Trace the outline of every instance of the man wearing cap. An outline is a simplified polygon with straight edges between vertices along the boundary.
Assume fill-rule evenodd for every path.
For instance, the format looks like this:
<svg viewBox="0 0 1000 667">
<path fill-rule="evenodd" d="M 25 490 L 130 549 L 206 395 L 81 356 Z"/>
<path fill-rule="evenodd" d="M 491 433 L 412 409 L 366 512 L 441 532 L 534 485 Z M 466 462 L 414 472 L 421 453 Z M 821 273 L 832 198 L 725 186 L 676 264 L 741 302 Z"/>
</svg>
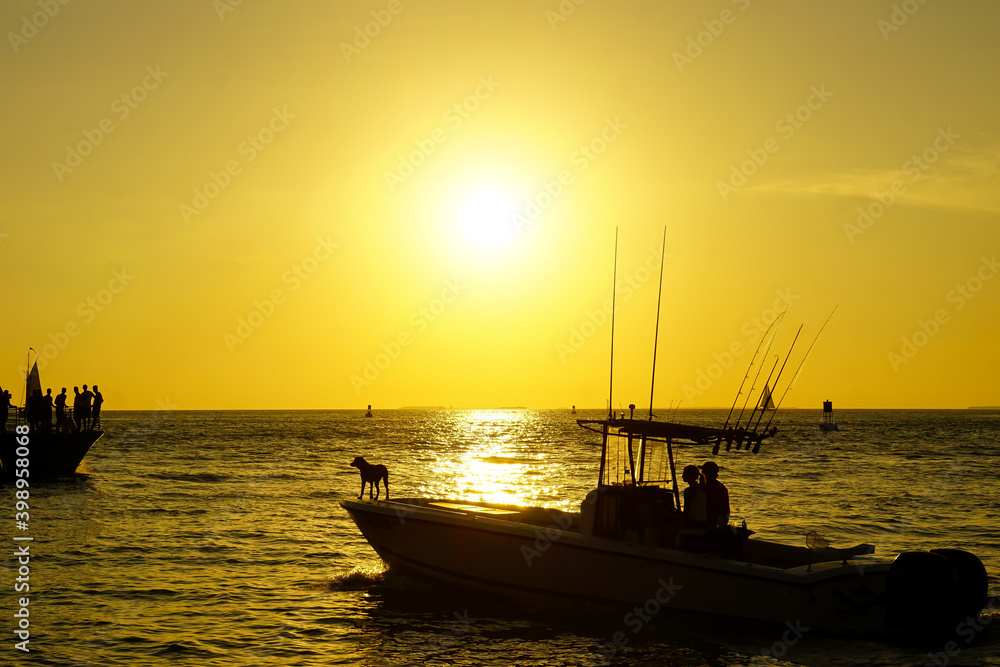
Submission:
<svg viewBox="0 0 1000 667">
<path fill-rule="evenodd" d="M 725 485 L 718 480 L 719 466 L 713 461 L 708 461 L 701 468 L 706 480 L 705 488 L 707 497 L 707 518 L 710 526 L 724 526 L 728 524 L 730 516 L 730 507 L 728 490 Z"/>
</svg>

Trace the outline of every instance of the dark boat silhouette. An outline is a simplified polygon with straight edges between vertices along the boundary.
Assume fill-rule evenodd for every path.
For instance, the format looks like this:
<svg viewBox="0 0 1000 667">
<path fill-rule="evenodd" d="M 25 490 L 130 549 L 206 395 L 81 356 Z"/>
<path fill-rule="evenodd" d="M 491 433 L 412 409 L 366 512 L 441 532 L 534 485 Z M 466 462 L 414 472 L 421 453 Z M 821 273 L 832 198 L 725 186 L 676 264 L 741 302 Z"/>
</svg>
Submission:
<svg viewBox="0 0 1000 667">
<path fill-rule="evenodd" d="M 375 552 L 390 566 L 451 585 L 534 602 L 540 598 L 624 606 L 655 615 L 663 606 L 675 613 L 713 614 L 722 626 L 736 619 L 790 626 L 792 622 L 833 635 L 922 639 L 951 632 L 978 617 L 987 600 L 989 578 L 981 559 L 962 549 L 944 548 L 898 553 L 891 559 L 875 558 L 872 544 L 835 548 L 813 531 L 807 532 L 804 547 L 754 537 L 746 522 L 730 525 L 728 513 L 712 519 L 696 516 L 697 503 L 679 489 L 676 451 L 688 449 L 687 460 L 720 454 L 721 445 L 736 458 L 747 451 L 756 454 L 778 429 L 760 421 L 766 409 L 773 417 L 782 401 L 770 406 L 772 386 L 765 382 L 766 394 L 744 424 L 742 412 L 731 422 L 739 396 L 761 350 L 759 345 L 723 427 L 655 420 L 651 387 L 648 418 L 636 418 L 634 403 L 620 415 L 613 411 L 612 385 L 609 381 L 608 414 L 605 419 L 578 419 L 576 424 L 602 437 L 597 482 L 580 503 L 578 512 L 543 507 L 500 504 L 468 498 L 435 496 L 383 499 L 346 498 L 339 501 Z M 690 464 L 681 473 L 695 501 L 700 470 Z M 612 371 L 614 355 L 614 323 L 611 319 Z M 769 338 L 761 359 L 768 359 Z M 753 383 L 743 405 L 749 404 Z"/>
<path fill-rule="evenodd" d="M 51 431 L 34 431 L 27 434 L 29 455 L 25 458 L 17 455 L 24 436 L 9 430 L 3 434 L 0 443 L 0 461 L 3 477 L 8 478 L 14 477 L 18 459 L 27 458 L 30 478 L 51 477 L 73 474 L 93 445 L 105 433 L 101 431 L 85 431 L 64 433 Z"/>
<path fill-rule="evenodd" d="M 2 478 L 26 477 L 33 479 L 70 475 L 74 473 L 95 442 L 104 434 L 103 430 L 93 428 L 80 430 L 78 426 L 67 428 L 65 424 L 53 426 L 45 424 L 37 428 L 30 427 L 26 407 L 11 409 L 4 407 L 9 412 L 5 430 L 0 436 L 0 465 Z M 36 362 L 28 376 L 26 382 L 26 401 L 32 390 L 41 387 Z M 23 468 L 27 468 L 28 473 L 19 473 Z"/>
</svg>

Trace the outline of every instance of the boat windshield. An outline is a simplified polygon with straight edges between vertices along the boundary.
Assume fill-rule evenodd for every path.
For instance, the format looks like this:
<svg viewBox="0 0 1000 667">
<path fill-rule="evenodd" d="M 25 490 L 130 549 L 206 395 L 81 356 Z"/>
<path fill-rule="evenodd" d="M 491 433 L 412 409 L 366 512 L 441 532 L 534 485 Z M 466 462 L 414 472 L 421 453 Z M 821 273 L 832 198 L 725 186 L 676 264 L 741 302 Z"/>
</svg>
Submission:
<svg viewBox="0 0 1000 667">
<path fill-rule="evenodd" d="M 643 436 L 631 437 L 620 433 L 617 437 L 609 437 L 607 446 L 604 450 L 601 485 L 629 484 L 636 485 L 652 485 L 671 484 L 670 455 L 666 441 Z"/>
</svg>

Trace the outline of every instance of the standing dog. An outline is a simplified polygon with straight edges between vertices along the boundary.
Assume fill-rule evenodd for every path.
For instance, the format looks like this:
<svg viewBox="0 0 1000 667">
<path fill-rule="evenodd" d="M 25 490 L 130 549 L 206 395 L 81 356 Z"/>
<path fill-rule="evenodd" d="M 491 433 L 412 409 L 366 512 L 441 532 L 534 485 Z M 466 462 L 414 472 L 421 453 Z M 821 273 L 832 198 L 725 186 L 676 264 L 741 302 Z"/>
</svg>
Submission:
<svg viewBox="0 0 1000 667">
<path fill-rule="evenodd" d="M 373 465 L 366 462 L 363 457 L 357 456 L 350 465 L 359 469 L 362 481 L 361 495 L 357 496 L 360 500 L 363 496 L 365 485 L 369 483 L 369 498 L 372 499 L 372 490 L 374 486 L 375 500 L 379 498 L 379 482 L 383 480 L 387 496 L 389 499 L 389 492 L 388 471 L 385 465 Z"/>
</svg>

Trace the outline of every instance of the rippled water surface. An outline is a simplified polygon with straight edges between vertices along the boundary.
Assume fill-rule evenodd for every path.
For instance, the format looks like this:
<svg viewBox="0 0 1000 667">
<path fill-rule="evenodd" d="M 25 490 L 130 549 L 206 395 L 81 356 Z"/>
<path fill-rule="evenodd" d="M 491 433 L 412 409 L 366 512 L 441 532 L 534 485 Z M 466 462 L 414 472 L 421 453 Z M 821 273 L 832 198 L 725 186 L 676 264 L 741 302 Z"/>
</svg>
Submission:
<svg viewBox="0 0 1000 667">
<path fill-rule="evenodd" d="M 788 645 L 779 630 L 732 619 L 687 618 L 663 612 L 621 647 L 610 647 L 611 636 L 623 627 L 623 610 L 487 599 L 388 572 L 336 501 L 359 494 L 360 478 L 349 464 L 356 454 L 389 466 L 393 496 L 441 495 L 575 509 L 596 482 L 599 446 L 573 419 L 603 415 L 527 410 L 479 411 L 383 411 L 366 420 L 361 412 L 108 412 L 107 435 L 97 443 L 74 478 L 35 485 L 31 490 L 31 654 L 16 652 L 9 619 L 0 663 L 49 665 L 757 665 L 920 665 L 927 664 L 1000 665 L 1000 621 L 948 656 L 943 645 L 906 646 L 831 638 L 805 632 Z M 758 454 L 722 452 L 717 458 L 732 498 L 733 511 L 761 536 L 798 544 L 814 529 L 836 546 L 872 542 L 880 553 L 951 546 L 975 551 L 988 567 L 992 600 L 1000 594 L 1000 436 L 1000 411 L 840 411 L 837 416 L 844 430 L 824 435 L 818 431 L 819 411 L 787 411 L 777 418 L 782 432 Z M 680 411 L 679 420 L 718 426 L 725 420 L 725 411 Z M 15 559 L 5 557 L 3 609 L 13 611 Z M 710 450 L 690 447 L 678 452 L 680 465 L 712 459 Z M 3 486 L 11 522 L 14 488 Z"/>
</svg>

